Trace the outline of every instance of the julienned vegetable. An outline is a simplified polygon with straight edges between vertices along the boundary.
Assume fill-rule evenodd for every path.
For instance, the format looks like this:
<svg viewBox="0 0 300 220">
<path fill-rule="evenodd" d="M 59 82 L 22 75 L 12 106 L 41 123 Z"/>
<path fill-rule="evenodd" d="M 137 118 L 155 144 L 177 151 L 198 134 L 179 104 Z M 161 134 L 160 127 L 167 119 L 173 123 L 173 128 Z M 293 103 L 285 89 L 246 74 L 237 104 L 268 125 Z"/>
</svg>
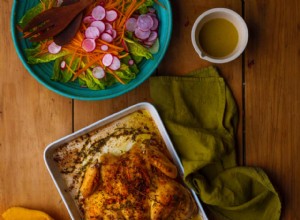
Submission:
<svg viewBox="0 0 300 220">
<path fill-rule="evenodd" d="M 86 9 L 79 30 L 69 44 L 62 46 L 58 45 L 51 39 L 40 42 L 25 51 L 27 57 L 28 63 L 33 64 L 49 62 L 54 61 L 53 75 L 52 80 L 63 82 L 78 80 L 79 84 L 84 87 L 95 90 L 103 89 L 117 82 L 125 84 L 134 79 L 139 70 L 137 64 L 144 59 L 153 59 L 153 54 L 157 52 L 159 47 L 158 34 L 159 21 L 153 6 L 155 0 L 98 0 Z M 57 0 L 40 0 L 40 3 L 33 8 L 27 11 L 23 18 L 19 22 L 20 27 L 24 27 L 32 18 L 43 11 L 59 4 Z"/>
</svg>

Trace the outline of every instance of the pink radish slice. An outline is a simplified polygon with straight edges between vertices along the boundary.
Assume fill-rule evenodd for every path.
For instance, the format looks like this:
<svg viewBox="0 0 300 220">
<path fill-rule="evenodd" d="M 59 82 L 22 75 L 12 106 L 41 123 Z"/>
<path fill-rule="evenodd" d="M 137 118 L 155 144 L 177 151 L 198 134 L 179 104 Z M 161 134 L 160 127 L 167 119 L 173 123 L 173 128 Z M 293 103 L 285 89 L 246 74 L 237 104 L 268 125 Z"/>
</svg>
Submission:
<svg viewBox="0 0 300 220">
<path fill-rule="evenodd" d="M 86 16 L 85 18 L 84 16 L 83 23 L 90 23 L 96 20 L 91 16 Z"/>
<path fill-rule="evenodd" d="M 105 28 L 105 26 L 104 22 L 100 21 L 93 21 L 90 25 L 90 27 L 97 27 L 98 28 L 100 33 L 104 32 Z"/>
<path fill-rule="evenodd" d="M 107 33 L 112 36 L 112 29 L 108 30 L 106 30 L 106 34 Z"/>
<path fill-rule="evenodd" d="M 62 70 L 65 69 L 66 65 L 66 62 L 63 60 L 62 62 L 61 60 L 60 67 Z"/>
<path fill-rule="evenodd" d="M 104 66 L 110 66 L 113 62 L 113 56 L 110 54 L 105 54 L 103 58 L 102 57 L 102 62 Z"/>
<path fill-rule="evenodd" d="M 105 23 L 105 29 L 106 31 L 109 30 L 113 29 L 112 25 L 109 23 Z"/>
<path fill-rule="evenodd" d="M 157 39 L 158 35 L 159 34 L 155 31 L 151 31 L 149 38 L 148 37 L 147 41 L 155 41 Z"/>
<path fill-rule="evenodd" d="M 99 66 L 97 66 L 93 68 L 92 73 L 94 77 L 98 79 L 102 79 L 105 75 L 105 72 L 103 68 Z"/>
<path fill-rule="evenodd" d="M 92 11 L 92 17 L 96 20 L 103 20 L 101 19 L 105 18 L 106 14 L 106 12 L 105 8 L 99 5 L 95 7 Z"/>
<path fill-rule="evenodd" d="M 139 16 L 137 20 L 137 26 L 143 31 L 147 31 L 151 29 L 149 28 L 152 28 L 154 22 L 153 21 L 152 17 L 150 15 L 146 14 L 143 14 Z"/>
<path fill-rule="evenodd" d="M 62 47 L 58 45 L 54 42 L 52 42 L 48 47 L 48 49 L 49 53 L 54 54 L 56 54 L 60 52 Z"/>
<path fill-rule="evenodd" d="M 88 27 L 85 31 L 85 37 L 91 39 L 95 39 L 99 38 L 100 34 L 100 32 L 98 28 L 96 27 Z"/>
<path fill-rule="evenodd" d="M 112 34 L 111 34 L 114 40 L 117 36 L 117 31 L 114 29 L 111 30 Z"/>
<path fill-rule="evenodd" d="M 106 17 L 105 17 L 107 21 L 112 22 L 116 20 L 118 16 L 118 13 L 114 10 L 110 10 L 106 12 Z"/>
<path fill-rule="evenodd" d="M 113 60 L 110 66 L 108 67 L 112 70 L 118 70 L 120 68 L 121 64 L 121 63 L 118 57 L 114 56 L 113 59 Z"/>
<path fill-rule="evenodd" d="M 113 41 L 113 37 L 109 34 L 108 33 L 104 33 L 101 35 L 101 39 L 106 42 L 111 43 Z"/>
<path fill-rule="evenodd" d="M 151 32 L 150 30 L 146 31 L 142 31 L 141 29 L 137 28 L 135 31 L 135 36 L 140 39 L 143 40 L 145 40 L 150 36 Z"/>
<path fill-rule="evenodd" d="M 95 39 L 84 39 L 82 43 L 82 48 L 87 52 L 91 52 L 96 48 L 96 44 Z"/>
<path fill-rule="evenodd" d="M 151 47 L 154 43 L 156 41 L 144 41 L 143 44 L 147 46 L 150 46 Z"/>
<path fill-rule="evenodd" d="M 63 0 L 57 0 L 57 6 L 61 6 L 61 5 L 63 2 Z"/>
<path fill-rule="evenodd" d="M 131 32 L 134 32 L 137 27 L 137 19 L 135 18 L 129 18 L 126 22 L 125 26 L 126 24 L 126 29 Z"/>
<path fill-rule="evenodd" d="M 149 14 L 152 18 L 156 17 L 155 18 L 158 16 L 154 13 L 147 13 L 148 16 Z"/>
<path fill-rule="evenodd" d="M 153 21 L 153 26 L 149 29 L 152 30 L 157 30 L 159 23 L 158 19 L 156 17 L 152 17 Z"/>
<path fill-rule="evenodd" d="M 133 65 L 134 64 L 134 60 L 130 59 L 128 62 L 129 65 Z"/>
<path fill-rule="evenodd" d="M 107 51 L 108 50 L 108 46 L 106 45 L 101 45 L 100 49 L 103 51 Z"/>
</svg>

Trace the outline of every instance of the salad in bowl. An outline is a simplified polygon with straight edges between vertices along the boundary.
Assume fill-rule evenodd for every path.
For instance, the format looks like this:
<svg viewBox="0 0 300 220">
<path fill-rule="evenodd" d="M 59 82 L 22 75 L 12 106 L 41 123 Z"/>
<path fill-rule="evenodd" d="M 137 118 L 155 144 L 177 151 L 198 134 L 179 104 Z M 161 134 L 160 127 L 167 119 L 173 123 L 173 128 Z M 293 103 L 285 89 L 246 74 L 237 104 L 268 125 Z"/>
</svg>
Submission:
<svg viewBox="0 0 300 220">
<path fill-rule="evenodd" d="M 66 36 L 61 33 L 47 39 L 37 40 L 40 33 L 36 33 L 34 29 L 26 30 L 26 25 L 33 19 L 40 14 L 55 7 L 61 7 L 72 0 L 41 0 L 35 3 L 15 3 L 14 9 L 17 13 L 12 22 L 16 27 L 13 31 L 13 36 L 17 51 L 23 63 L 32 75 L 48 88 L 60 94 L 71 98 L 89 100 L 98 100 L 115 97 L 131 90 L 140 84 L 150 76 L 161 60 L 167 48 L 170 39 L 171 29 L 171 9 L 168 1 L 146 0 L 96 0 L 83 10 L 76 30 L 72 36 Z M 17 9 L 17 4 L 24 5 Z M 63 14 L 60 19 L 65 19 Z"/>
</svg>

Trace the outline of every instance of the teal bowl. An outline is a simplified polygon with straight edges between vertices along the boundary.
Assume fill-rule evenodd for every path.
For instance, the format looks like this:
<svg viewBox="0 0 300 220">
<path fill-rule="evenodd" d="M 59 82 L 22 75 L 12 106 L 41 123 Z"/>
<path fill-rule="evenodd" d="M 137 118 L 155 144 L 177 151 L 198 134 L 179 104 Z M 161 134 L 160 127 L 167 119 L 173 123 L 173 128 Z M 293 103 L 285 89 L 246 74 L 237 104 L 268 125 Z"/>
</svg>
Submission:
<svg viewBox="0 0 300 220">
<path fill-rule="evenodd" d="M 124 94 L 132 90 L 138 86 L 151 76 L 152 73 L 154 72 L 164 56 L 168 47 L 170 41 L 172 28 L 172 15 L 171 6 L 169 0 L 159 0 L 166 8 L 157 5 L 155 6 L 160 22 L 159 31 L 160 47 L 158 53 L 154 55 L 154 60 L 146 60 L 140 63 L 139 66 L 140 71 L 135 79 L 124 85 L 118 83 L 103 90 L 92 90 L 80 87 L 78 82 L 63 83 L 52 81 L 51 78 L 53 66 L 53 62 L 42 64 L 32 65 L 28 64 L 23 50 L 30 47 L 30 42 L 22 38 L 22 34 L 17 30 L 16 25 L 21 18 L 22 18 L 26 11 L 36 5 L 40 1 L 36 0 L 14 0 L 11 16 L 11 28 L 13 41 L 18 55 L 29 73 L 40 83 L 49 89 L 63 96 L 74 99 L 81 100 L 103 100 L 113 98 Z"/>
</svg>

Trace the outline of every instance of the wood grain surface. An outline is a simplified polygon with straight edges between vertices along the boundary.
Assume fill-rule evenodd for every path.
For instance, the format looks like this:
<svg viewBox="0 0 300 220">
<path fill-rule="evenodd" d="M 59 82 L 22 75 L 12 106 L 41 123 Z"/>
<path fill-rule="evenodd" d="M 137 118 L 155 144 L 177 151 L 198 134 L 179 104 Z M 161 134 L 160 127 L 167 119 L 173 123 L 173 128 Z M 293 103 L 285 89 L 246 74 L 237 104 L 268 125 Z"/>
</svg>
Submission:
<svg viewBox="0 0 300 220">
<path fill-rule="evenodd" d="M 173 31 L 170 46 L 155 75 L 183 75 L 198 68 L 205 67 L 212 64 L 199 59 L 192 47 L 190 34 L 193 23 L 197 16 L 208 9 L 216 7 L 224 7 L 232 9 L 244 16 L 250 32 L 249 41 L 245 54 L 229 64 L 216 65 L 230 87 L 239 106 L 240 118 L 238 136 L 238 157 L 240 164 L 263 167 L 282 196 L 283 208 L 282 219 L 292 220 L 300 219 L 300 215 L 297 209 L 300 203 L 300 164 L 297 160 L 300 155 L 299 149 L 300 141 L 300 114 L 300 89 L 298 85 L 300 78 L 299 69 L 300 43 L 299 39 L 300 23 L 300 4 L 297 0 L 279 1 L 253 0 L 249 1 L 235 0 L 208 0 L 204 1 L 194 0 L 185 1 L 181 0 L 171 0 L 173 11 Z M 68 99 L 51 92 L 39 84 L 24 68 L 16 53 L 11 39 L 10 26 L 11 9 L 13 0 L 2 0 L 0 4 L 0 153 L 0 213 L 12 206 L 22 206 L 47 212 L 57 220 L 69 219 L 66 209 L 47 171 L 43 161 L 43 152 L 47 144 L 61 137 L 133 104 L 144 101 L 151 101 L 149 94 L 149 85 L 147 81 L 134 90 L 120 97 L 103 101 L 87 102 Z"/>
<path fill-rule="evenodd" d="M 299 210 L 300 202 L 300 165 L 299 161 L 300 151 L 300 137 L 299 133 L 300 129 L 300 89 L 299 85 L 300 79 L 300 40 L 300 4 L 298 0 L 280 1 L 253 0 L 245 2 L 245 15 L 250 31 L 250 41 L 246 52 L 245 67 L 245 81 L 246 85 L 245 96 L 245 130 L 246 134 L 245 143 L 245 159 L 246 165 L 258 166 L 263 168 L 267 173 L 274 184 L 278 189 L 282 198 L 283 208 L 283 212 L 282 219 L 292 220 L 300 219 L 300 214 Z"/>
<path fill-rule="evenodd" d="M 16 53 L 11 37 L 10 28 L 10 17 L 12 1 L 1 1 L 0 6 L 0 25 L 1 29 L 0 36 L 0 123 L 0 153 L 1 157 L 0 164 L 0 213 L 12 206 L 21 206 L 45 211 L 51 215 L 56 219 L 69 219 L 67 212 L 48 172 L 45 166 L 43 158 L 43 151 L 48 144 L 59 138 L 72 132 L 72 100 L 60 96 L 48 90 L 37 82 L 24 68 Z"/>
</svg>

